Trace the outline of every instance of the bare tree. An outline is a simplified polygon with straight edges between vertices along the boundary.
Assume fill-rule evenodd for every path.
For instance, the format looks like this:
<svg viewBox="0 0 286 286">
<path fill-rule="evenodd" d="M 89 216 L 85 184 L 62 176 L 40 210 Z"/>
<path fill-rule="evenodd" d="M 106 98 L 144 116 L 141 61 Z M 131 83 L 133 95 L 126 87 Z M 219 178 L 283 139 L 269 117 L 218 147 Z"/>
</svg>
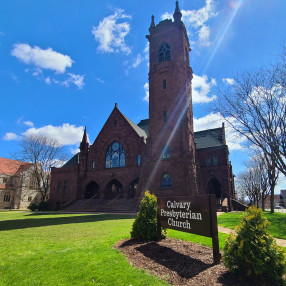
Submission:
<svg viewBox="0 0 286 286">
<path fill-rule="evenodd" d="M 256 206 L 259 207 L 259 202 L 261 201 L 260 182 L 260 175 L 257 169 L 253 168 L 248 168 L 247 170 L 240 174 L 239 175 L 237 179 L 238 189 L 239 190 L 245 194 L 249 199 L 251 204 Z"/>
<path fill-rule="evenodd" d="M 286 176 L 286 48 L 285 46 L 277 62 L 265 68 L 242 73 L 235 76 L 233 85 L 229 85 L 219 89 L 219 98 L 218 103 L 215 108 L 238 133 L 247 138 L 250 143 L 258 147 L 278 170 Z"/>
<path fill-rule="evenodd" d="M 20 151 L 16 155 L 17 159 L 25 162 L 32 163 L 32 176 L 34 180 L 34 184 L 41 196 L 42 201 L 46 201 L 49 193 L 50 187 L 51 168 L 54 167 L 59 166 L 61 162 L 66 161 L 66 156 L 63 147 L 54 139 L 49 138 L 44 136 L 34 135 L 24 138 L 20 143 Z"/>
</svg>

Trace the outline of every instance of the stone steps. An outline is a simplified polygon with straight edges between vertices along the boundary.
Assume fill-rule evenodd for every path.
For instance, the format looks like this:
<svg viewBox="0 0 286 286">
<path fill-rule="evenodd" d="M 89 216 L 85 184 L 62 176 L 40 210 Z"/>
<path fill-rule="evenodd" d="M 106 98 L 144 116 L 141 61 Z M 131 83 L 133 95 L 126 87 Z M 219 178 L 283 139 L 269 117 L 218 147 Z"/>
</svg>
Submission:
<svg viewBox="0 0 286 286">
<path fill-rule="evenodd" d="M 133 213 L 137 211 L 138 205 L 138 201 L 133 199 L 128 200 L 126 199 L 117 199 L 116 201 L 101 199 L 93 199 L 91 200 L 78 200 L 73 203 L 65 208 L 64 211 L 69 212 L 120 212 L 124 213 L 129 212 Z"/>
</svg>

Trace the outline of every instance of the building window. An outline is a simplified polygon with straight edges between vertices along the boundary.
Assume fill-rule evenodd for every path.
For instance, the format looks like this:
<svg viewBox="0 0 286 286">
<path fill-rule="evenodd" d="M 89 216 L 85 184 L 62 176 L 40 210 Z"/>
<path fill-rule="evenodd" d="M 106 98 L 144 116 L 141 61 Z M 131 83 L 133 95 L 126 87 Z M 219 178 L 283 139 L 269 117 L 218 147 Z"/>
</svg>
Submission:
<svg viewBox="0 0 286 286">
<path fill-rule="evenodd" d="M 137 166 L 141 166 L 141 155 L 137 155 Z"/>
<path fill-rule="evenodd" d="M 117 124 L 117 118 L 115 118 L 114 121 L 114 125 L 116 128 Z"/>
<path fill-rule="evenodd" d="M 166 160 L 166 159 L 170 159 L 171 155 L 169 146 L 167 145 L 165 145 L 162 151 L 161 159 Z"/>
<path fill-rule="evenodd" d="M 213 165 L 216 166 L 218 165 L 218 156 L 215 154 L 213 157 Z"/>
<path fill-rule="evenodd" d="M 163 82 L 163 89 L 166 89 L 166 79 L 164 79 Z"/>
<path fill-rule="evenodd" d="M 168 121 L 167 120 L 167 111 L 163 111 L 163 114 L 164 122 Z"/>
<path fill-rule="evenodd" d="M 92 160 L 92 169 L 94 172 L 95 168 L 95 162 L 96 161 Z"/>
<path fill-rule="evenodd" d="M 171 187 L 172 185 L 172 179 L 170 174 L 166 173 L 161 177 L 161 187 Z"/>
<path fill-rule="evenodd" d="M 125 165 L 125 151 L 122 145 L 118 142 L 113 142 L 108 148 L 106 155 L 105 167 L 108 168 L 113 168 L 124 167 Z"/>
<path fill-rule="evenodd" d="M 158 62 L 160 63 L 166 61 L 171 61 L 171 48 L 169 44 L 170 43 L 164 42 L 160 47 L 158 51 Z"/>
<path fill-rule="evenodd" d="M 10 194 L 4 194 L 4 202 L 10 202 Z"/>
<path fill-rule="evenodd" d="M 211 156 L 207 155 L 206 160 L 206 164 L 207 166 L 211 166 Z"/>
<path fill-rule="evenodd" d="M 61 181 L 58 181 L 57 192 L 59 193 L 61 190 Z"/>
<path fill-rule="evenodd" d="M 32 196 L 29 196 L 28 198 L 28 202 L 31 202 L 32 200 Z"/>
</svg>

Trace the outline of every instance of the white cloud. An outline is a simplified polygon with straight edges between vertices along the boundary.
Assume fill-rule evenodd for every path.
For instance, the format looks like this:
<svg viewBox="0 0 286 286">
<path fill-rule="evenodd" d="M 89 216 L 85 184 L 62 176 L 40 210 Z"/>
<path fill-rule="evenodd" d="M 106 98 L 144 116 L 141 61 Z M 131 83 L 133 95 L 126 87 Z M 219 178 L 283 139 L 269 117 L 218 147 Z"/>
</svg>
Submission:
<svg viewBox="0 0 286 286">
<path fill-rule="evenodd" d="M 44 80 L 46 84 L 50 85 L 51 84 L 51 80 L 50 77 L 46 77 Z"/>
<path fill-rule="evenodd" d="M 210 44 L 209 37 L 210 39 L 210 28 L 208 27 L 209 26 L 203 25 L 198 32 L 198 44 L 201 46 L 209 46 Z"/>
<path fill-rule="evenodd" d="M 208 78 L 206 75 L 200 76 L 193 74 L 192 87 L 192 95 L 193 103 L 207 103 L 212 101 L 216 99 L 216 97 L 214 94 L 212 97 L 208 97 L 208 95 L 212 87 L 216 85 L 216 83 L 215 79 L 211 79 L 210 83 L 209 81 L 208 83 Z"/>
<path fill-rule="evenodd" d="M 28 44 L 18 43 L 20 44 L 15 44 L 13 50 L 12 48 L 11 54 L 21 61 L 26 64 L 30 64 L 34 65 L 39 68 L 52 70 L 60 73 L 64 73 L 68 67 L 71 67 L 73 63 L 72 59 L 68 55 L 64 55 L 55 51 L 51 48 L 44 50 L 37 46 L 32 47 Z"/>
<path fill-rule="evenodd" d="M 98 50 L 103 52 L 107 52 L 111 53 L 116 52 L 122 52 L 128 55 L 131 51 L 130 48 L 126 45 L 125 40 L 125 36 L 129 33 L 130 29 L 130 24 L 127 22 L 118 22 L 124 19 L 131 19 L 131 16 L 124 14 L 124 9 L 117 9 L 114 14 L 104 18 L 97 27 L 93 26 L 92 33 L 95 38 L 95 40 L 99 42 Z"/>
<path fill-rule="evenodd" d="M 215 10 L 216 10 L 215 3 L 213 0 L 206 0 L 206 2 L 205 6 L 198 10 L 181 10 L 182 14 L 182 19 L 184 23 L 188 26 L 189 25 L 195 28 L 198 28 L 202 26 L 211 18 L 216 16 L 217 14 Z"/>
<path fill-rule="evenodd" d="M 100 79 L 101 78 L 96 78 L 97 81 L 103 84 L 105 83 L 104 80 Z"/>
<path fill-rule="evenodd" d="M 77 89 L 82 89 L 84 85 L 84 75 L 78 75 L 70 73 L 68 73 L 69 77 L 69 79 L 68 77 L 65 81 L 64 80 L 61 84 L 67 87 L 69 87 L 71 83 L 72 84 L 76 85 L 79 88 Z"/>
<path fill-rule="evenodd" d="M 71 145 L 78 144 L 82 139 L 84 128 L 83 126 L 79 126 L 71 125 L 69 123 L 65 123 L 61 126 L 58 126 L 48 125 L 38 128 L 30 128 L 22 134 L 25 136 L 36 135 L 48 136 L 47 137 L 56 139 L 60 144 L 65 145 Z"/>
<path fill-rule="evenodd" d="M 194 129 L 195 131 L 199 131 L 209 129 L 217 128 L 221 127 L 223 122 L 225 123 L 226 142 L 230 150 L 239 150 L 243 149 L 243 144 L 246 140 L 246 139 L 238 134 L 233 130 L 228 122 L 222 117 L 220 113 L 210 113 L 203 117 L 199 118 L 194 118 L 193 123 L 194 121 Z"/>
<path fill-rule="evenodd" d="M 132 66 L 134 68 L 136 68 L 142 61 L 142 59 L 141 54 L 138 54 L 134 60 Z"/>
<path fill-rule="evenodd" d="M 216 7 L 214 0 L 206 0 L 205 5 L 205 6 L 197 10 L 181 10 L 182 16 L 182 21 L 185 23 L 186 27 L 191 27 L 195 30 L 198 35 L 198 44 L 201 46 L 209 46 L 210 44 L 209 37 L 210 39 L 210 27 L 204 24 L 211 18 L 217 16 Z M 170 13 L 166 12 L 160 17 L 163 19 L 172 19 L 173 15 Z M 196 42 L 192 42 L 193 45 Z"/>
<path fill-rule="evenodd" d="M 224 84 L 233 85 L 235 82 L 233 78 L 223 78 L 222 80 Z"/>
<path fill-rule="evenodd" d="M 33 122 L 29 121 L 24 121 L 26 122 L 22 122 L 27 126 L 30 127 L 34 127 L 34 126 Z"/>
<path fill-rule="evenodd" d="M 145 93 L 145 97 L 143 99 L 144 101 L 149 102 L 149 83 L 145 83 L 144 86 Z"/>
<path fill-rule="evenodd" d="M 10 132 L 6 133 L 3 137 L 3 140 L 9 141 L 14 140 L 20 140 L 21 138 L 22 137 L 17 135 L 17 134 Z"/>
</svg>

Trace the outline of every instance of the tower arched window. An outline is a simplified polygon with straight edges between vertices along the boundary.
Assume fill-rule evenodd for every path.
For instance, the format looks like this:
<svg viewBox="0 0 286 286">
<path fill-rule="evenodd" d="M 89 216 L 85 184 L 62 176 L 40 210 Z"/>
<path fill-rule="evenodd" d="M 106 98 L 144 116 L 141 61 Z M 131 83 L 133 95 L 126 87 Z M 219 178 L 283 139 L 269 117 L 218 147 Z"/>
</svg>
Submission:
<svg viewBox="0 0 286 286">
<path fill-rule="evenodd" d="M 160 183 L 161 187 L 171 187 L 172 185 L 172 179 L 170 174 L 169 173 L 165 173 L 161 178 L 161 182 Z"/>
<path fill-rule="evenodd" d="M 163 82 L 162 86 L 163 84 L 163 89 L 166 89 L 167 87 L 166 78 L 165 80 L 164 78 Z"/>
<path fill-rule="evenodd" d="M 166 160 L 166 159 L 170 159 L 171 155 L 170 149 L 168 145 L 165 145 L 162 151 L 161 159 Z"/>
<path fill-rule="evenodd" d="M 218 165 L 218 157 L 216 153 L 214 156 L 213 154 L 213 165 L 216 166 Z"/>
<path fill-rule="evenodd" d="M 125 151 L 123 147 L 119 142 L 115 141 L 109 146 L 107 150 L 106 155 L 105 167 L 108 168 L 113 168 L 124 167 L 125 165 Z"/>
<path fill-rule="evenodd" d="M 207 155 L 206 160 L 206 164 L 207 166 L 211 166 L 211 156 L 209 155 Z"/>
<path fill-rule="evenodd" d="M 166 61 L 171 61 L 171 48 L 169 43 L 165 42 L 164 43 L 163 42 L 159 48 L 158 53 L 158 62 L 160 63 Z"/>
</svg>

